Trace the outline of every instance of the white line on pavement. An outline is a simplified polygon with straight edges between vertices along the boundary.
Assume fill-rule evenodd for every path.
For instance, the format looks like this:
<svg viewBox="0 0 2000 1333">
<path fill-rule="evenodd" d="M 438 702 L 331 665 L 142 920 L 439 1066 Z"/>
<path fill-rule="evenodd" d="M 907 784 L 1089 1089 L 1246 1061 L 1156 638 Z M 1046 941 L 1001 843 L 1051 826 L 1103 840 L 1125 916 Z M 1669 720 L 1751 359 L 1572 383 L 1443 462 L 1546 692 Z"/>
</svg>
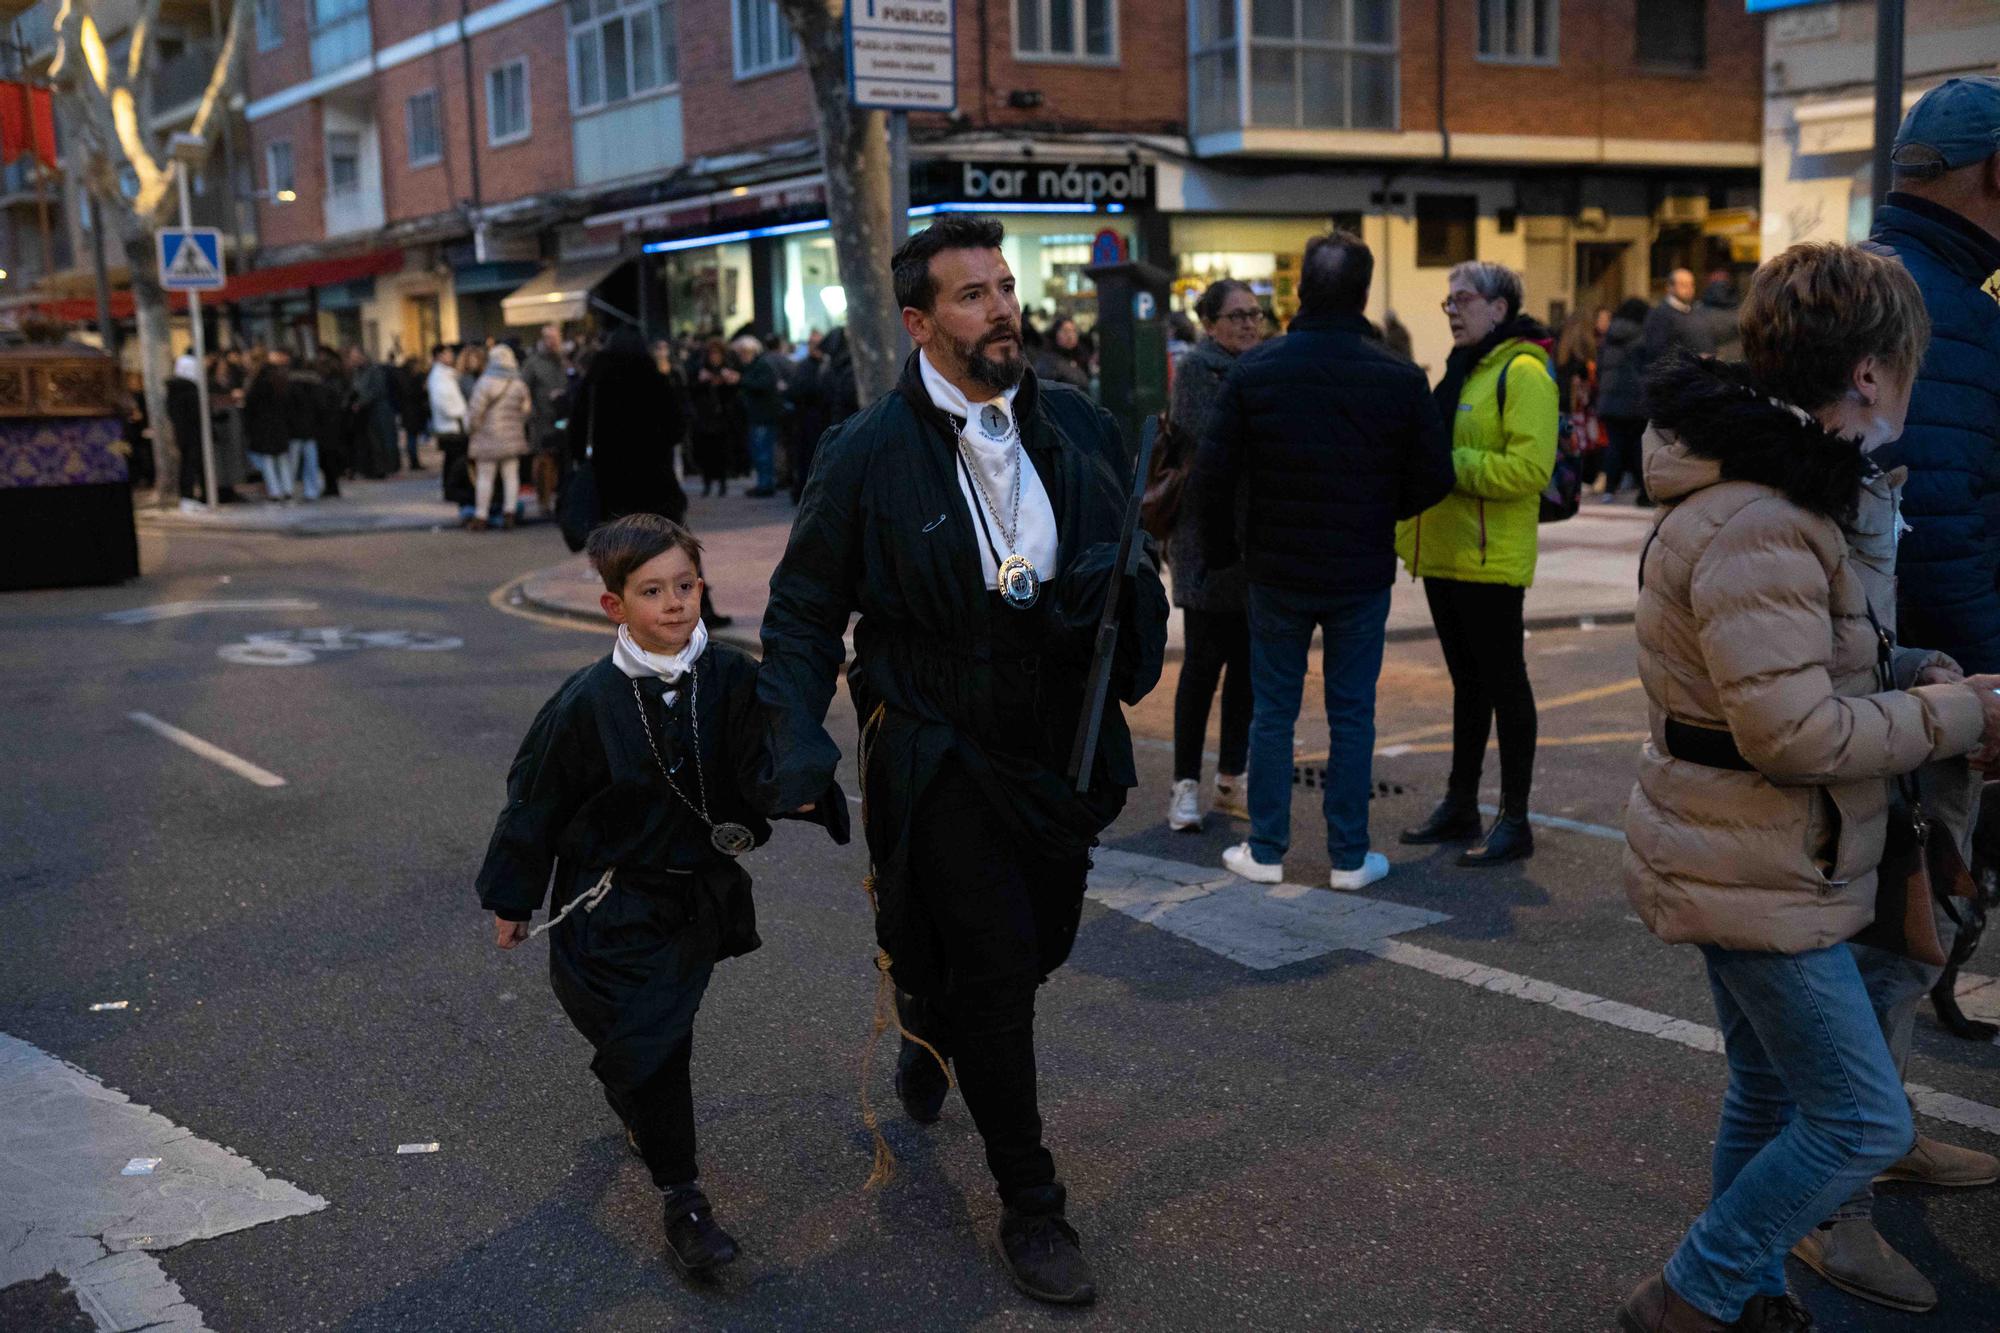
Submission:
<svg viewBox="0 0 2000 1333">
<path fill-rule="evenodd" d="M 218 1144 L 208 1142 L 28 1043 L 0 1032 L 0 1289 L 56 1273 L 70 1281 L 79 1304 L 99 1330 L 159 1329 L 171 1333 L 202 1333 L 203 1319 L 150 1253 L 323 1209 L 327 1201 L 274 1178 Z M 151 1173 L 123 1176 L 119 1166 L 135 1156 L 160 1159 Z"/>
<path fill-rule="evenodd" d="M 261 787 L 272 788 L 286 786 L 285 779 L 204 740 L 160 720 L 145 712 L 134 711 L 127 714 L 129 719 L 199 756 L 205 758 Z"/>
<path fill-rule="evenodd" d="M 113 623 L 132 625 L 182 618 L 213 612 L 254 610 L 265 611 L 317 609 L 317 603 L 295 598 L 275 598 L 271 599 L 243 599 L 203 600 L 163 603 L 104 614 L 102 618 Z"/>
<path fill-rule="evenodd" d="M 1537 826 L 1557 829 L 1609 840 L 1623 842 L 1626 835 L 1622 829 L 1555 816 L 1545 815 L 1530 812 L 1528 818 L 1530 823 Z M 1490 805 L 1483 805 L 1479 808 L 1484 815 L 1497 815 L 1498 808 Z"/>
<path fill-rule="evenodd" d="M 1221 870 L 1104 848 L 1096 853 L 1088 897 L 1250 968 L 1267 971 L 1341 949 L 1354 950 L 1441 978 L 1550 1008 L 1633 1033 L 1713 1054 L 1723 1050 L 1717 1029 L 1499 968 L 1486 966 L 1392 937 L 1446 920 L 1445 915 L 1381 900 L 1290 884 L 1254 885 Z M 1906 1086 L 1919 1113 L 2000 1136 L 2000 1109 L 1912 1082 Z M 1624 835 L 1608 829 L 1593 836 Z"/>
</svg>

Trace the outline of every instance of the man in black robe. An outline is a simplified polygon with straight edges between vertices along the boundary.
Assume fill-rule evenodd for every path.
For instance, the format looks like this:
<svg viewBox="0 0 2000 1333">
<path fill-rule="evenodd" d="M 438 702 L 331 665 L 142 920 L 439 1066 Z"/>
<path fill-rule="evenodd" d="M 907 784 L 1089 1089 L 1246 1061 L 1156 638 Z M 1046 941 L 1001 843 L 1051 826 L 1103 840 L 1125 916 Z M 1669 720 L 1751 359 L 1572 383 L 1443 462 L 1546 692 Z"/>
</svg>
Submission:
<svg viewBox="0 0 2000 1333">
<path fill-rule="evenodd" d="M 776 810 L 799 810 L 822 798 L 841 754 L 823 724 L 844 656 L 842 633 L 858 611 L 849 687 L 859 715 L 866 832 L 875 874 L 878 941 L 890 958 L 904 1026 L 952 1061 L 1002 1199 L 1001 1250 L 1016 1285 L 1036 1299 L 1080 1305 L 1094 1299 L 1094 1279 L 1064 1214 L 1066 1195 L 1043 1139 L 1035 1085 L 1033 1021 L 1036 988 L 1068 955 L 1078 927 L 1091 848 L 1136 781 L 1129 730 L 1115 701 L 1106 708 L 1096 762 L 1080 795 L 1066 774 L 1097 623 L 1112 583 L 1129 467 L 1115 422 L 1080 391 L 1038 382 L 1024 362 L 1019 306 L 995 221 L 951 214 L 905 244 L 894 257 L 895 286 L 914 351 L 895 390 L 821 443 L 785 557 L 772 578 L 759 689 L 772 729 Z M 1136 575 L 1116 578 L 1125 609 L 1112 684 L 1119 700 L 1135 704 L 1159 678 L 1167 603 L 1149 551 Z M 935 1121 L 948 1088 L 934 1058 L 906 1040 L 896 1086 L 913 1120 Z"/>
</svg>

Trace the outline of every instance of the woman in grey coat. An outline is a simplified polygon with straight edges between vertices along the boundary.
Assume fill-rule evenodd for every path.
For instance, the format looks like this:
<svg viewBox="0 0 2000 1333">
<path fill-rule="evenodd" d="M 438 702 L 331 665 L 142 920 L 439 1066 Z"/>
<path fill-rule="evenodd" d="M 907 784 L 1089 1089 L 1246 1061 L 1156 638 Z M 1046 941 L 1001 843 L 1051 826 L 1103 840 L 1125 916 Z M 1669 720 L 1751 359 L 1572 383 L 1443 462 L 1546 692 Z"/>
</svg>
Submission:
<svg viewBox="0 0 2000 1333">
<path fill-rule="evenodd" d="M 1247 819 L 1243 781 L 1252 709 L 1246 575 L 1242 563 L 1212 576 L 1208 570 L 1197 523 L 1187 517 L 1200 512 L 1201 502 L 1191 478 L 1181 506 L 1182 519 L 1169 538 L 1167 553 L 1174 604 L 1183 610 L 1184 658 L 1175 700 L 1174 782 L 1168 814 L 1170 829 L 1197 830 L 1201 825 L 1200 779 L 1210 709 L 1219 682 L 1222 694 L 1221 740 L 1214 801 L 1216 811 Z M 1208 287 L 1195 306 L 1206 336 L 1176 364 L 1170 416 L 1177 430 L 1190 442 L 1202 440 L 1236 357 L 1262 339 L 1265 314 L 1248 284 L 1225 278 Z"/>
</svg>

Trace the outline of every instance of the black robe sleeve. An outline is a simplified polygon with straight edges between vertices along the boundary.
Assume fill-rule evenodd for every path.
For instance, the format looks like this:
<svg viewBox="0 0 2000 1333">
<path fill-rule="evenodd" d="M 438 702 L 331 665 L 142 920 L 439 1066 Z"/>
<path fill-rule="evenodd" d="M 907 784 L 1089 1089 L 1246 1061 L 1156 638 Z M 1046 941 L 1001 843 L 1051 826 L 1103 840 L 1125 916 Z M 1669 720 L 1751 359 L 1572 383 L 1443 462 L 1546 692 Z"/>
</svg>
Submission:
<svg viewBox="0 0 2000 1333">
<path fill-rule="evenodd" d="M 588 797 L 606 784 L 599 747 L 592 733 L 587 693 L 580 689 L 582 673 L 570 680 L 537 714 L 509 770 L 508 802 L 497 821 L 477 883 L 481 905 L 506 920 L 526 921 L 543 905 L 562 834 Z"/>
<path fill-rule="evenodd" d="M 865 468 L 862 444 L 849 429 L 825 440 L 804 490 L 786 551 L 771 580 L 769 601 L 762 624 L 763 659 L 757 691 L 765 713 L 769 758 L 762 793 L 766 810 L 775 816 L 840 799 L 839 823 L 845 824 L 844 800 L 834 779 L 841 753 L 823 725 L 845 657 L 843 636 L 855 605 L 861 565 L 861 491 Z M 845 843 L 846 829 L 829 827 L 838 841 Z"/>
</svg>

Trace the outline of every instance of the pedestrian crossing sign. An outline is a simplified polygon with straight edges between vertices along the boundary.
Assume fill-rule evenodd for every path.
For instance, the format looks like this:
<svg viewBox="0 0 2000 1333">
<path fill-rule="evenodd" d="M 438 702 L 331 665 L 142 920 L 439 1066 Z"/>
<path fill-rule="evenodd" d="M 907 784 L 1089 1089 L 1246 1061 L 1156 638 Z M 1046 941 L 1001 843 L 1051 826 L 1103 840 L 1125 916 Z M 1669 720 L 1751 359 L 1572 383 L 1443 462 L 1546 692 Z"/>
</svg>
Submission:
<svg viewBox="0 0 2000 1333">
<path fill-rule="evenodd" d="M 220 229 L 211 227 L 163 227 L 157 232 L 158 260 L 161 286 L 168 291 L 213 290 L 221 288 L 225 281 L 222 258 Z"/>
</svg>

